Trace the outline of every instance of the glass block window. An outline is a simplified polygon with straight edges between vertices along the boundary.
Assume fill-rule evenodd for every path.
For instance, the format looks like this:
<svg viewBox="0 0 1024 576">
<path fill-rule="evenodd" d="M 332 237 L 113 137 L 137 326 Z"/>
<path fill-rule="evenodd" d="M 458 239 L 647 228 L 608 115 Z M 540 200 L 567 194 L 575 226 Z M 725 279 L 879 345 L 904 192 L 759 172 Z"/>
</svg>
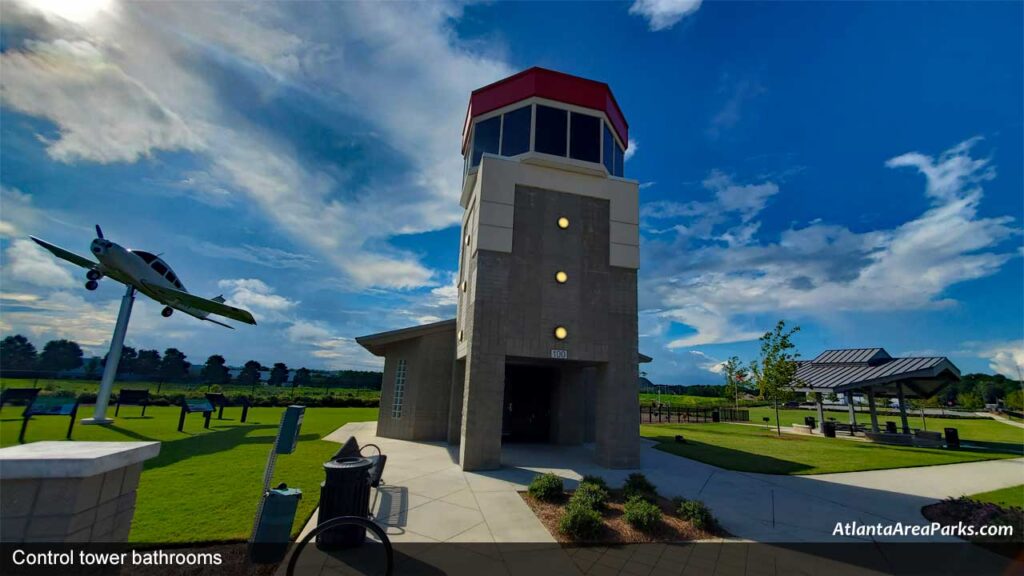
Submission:
<svg viewBox="0 0 1024 576">
<path fill-rule="evenodd" d="M 392 417 L 397 419 L 401 417 L 403 405 L 407 371 L 407 364 L 405 359 L 399 359 L 396 367 L 393 396 Z"/>
</svg>

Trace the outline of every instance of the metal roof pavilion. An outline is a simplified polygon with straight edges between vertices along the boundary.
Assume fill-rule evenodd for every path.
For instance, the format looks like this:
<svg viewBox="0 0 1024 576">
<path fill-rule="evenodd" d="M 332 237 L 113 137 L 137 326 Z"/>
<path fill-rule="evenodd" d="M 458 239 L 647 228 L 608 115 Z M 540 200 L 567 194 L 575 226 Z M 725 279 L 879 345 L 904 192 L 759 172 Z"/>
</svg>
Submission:
<svg viewBox="0 0 1024 576">
<path fill-rule="evenodd" d="M 898 396 L 900 385 L 908 396 L 923 398 L 929 398 L 947 385 L 960 379 L 960 370 L 946 357 L 893 357 L 881 348 L 827 350 L 813 360 L 800 362 L 793 388 L 799 391 L 834 393 L 866 393 L 869 389 L 879 396 Z"/>
</svg>

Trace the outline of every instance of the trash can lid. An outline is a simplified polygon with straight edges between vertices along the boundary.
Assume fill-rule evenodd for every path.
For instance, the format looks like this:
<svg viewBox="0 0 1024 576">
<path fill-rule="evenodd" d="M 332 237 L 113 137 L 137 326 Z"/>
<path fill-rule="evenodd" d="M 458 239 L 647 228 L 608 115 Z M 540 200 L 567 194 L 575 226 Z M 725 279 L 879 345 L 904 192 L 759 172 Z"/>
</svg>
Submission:
<svg viewBox="0 0 1024 576">
<path fill-rule="evenodd" d="M 361 470 L 370 468 L 373 464 L 373 463 L 370 459 L 361 457 L 341 457 L 324 463 L 324 467 L 327 469 L 338 470 Z"/>
</svg>

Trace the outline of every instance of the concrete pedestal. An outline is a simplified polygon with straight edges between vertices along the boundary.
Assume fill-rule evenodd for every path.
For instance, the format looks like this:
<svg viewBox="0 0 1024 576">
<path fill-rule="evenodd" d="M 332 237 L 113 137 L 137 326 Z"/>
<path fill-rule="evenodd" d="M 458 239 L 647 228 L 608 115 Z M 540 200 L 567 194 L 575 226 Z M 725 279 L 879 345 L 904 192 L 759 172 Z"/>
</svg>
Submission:
<svg viewBox="0 0 1024 576">
<path fill-rule="evenodd" d="M 135 508 L 136 492 L 144 461 L 157 455 L 160 448 L 159 442 L 74 442 L 51 441 L 33 443 L 0 449 L 0 540 L 7 542 L 127 542 Z"/>
</svg>

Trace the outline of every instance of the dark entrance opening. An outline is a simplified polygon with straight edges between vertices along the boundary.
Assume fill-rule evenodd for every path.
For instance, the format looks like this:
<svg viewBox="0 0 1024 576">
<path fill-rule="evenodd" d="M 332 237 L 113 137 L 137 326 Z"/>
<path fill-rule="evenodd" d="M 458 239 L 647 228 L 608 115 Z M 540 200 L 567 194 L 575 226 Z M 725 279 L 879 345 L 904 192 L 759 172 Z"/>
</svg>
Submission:
<svg viewBox="0 0 1024 576">
<path fill-rule="evenodd" d="M 553 367 L 529 365 L 507 364 L 505 370 L 504 401 L 503 405 L 502 438 L 503 442 L 549 442 L 551 423 L 551 396 L 559 380 L 559 370 Z"/>
</svg>

